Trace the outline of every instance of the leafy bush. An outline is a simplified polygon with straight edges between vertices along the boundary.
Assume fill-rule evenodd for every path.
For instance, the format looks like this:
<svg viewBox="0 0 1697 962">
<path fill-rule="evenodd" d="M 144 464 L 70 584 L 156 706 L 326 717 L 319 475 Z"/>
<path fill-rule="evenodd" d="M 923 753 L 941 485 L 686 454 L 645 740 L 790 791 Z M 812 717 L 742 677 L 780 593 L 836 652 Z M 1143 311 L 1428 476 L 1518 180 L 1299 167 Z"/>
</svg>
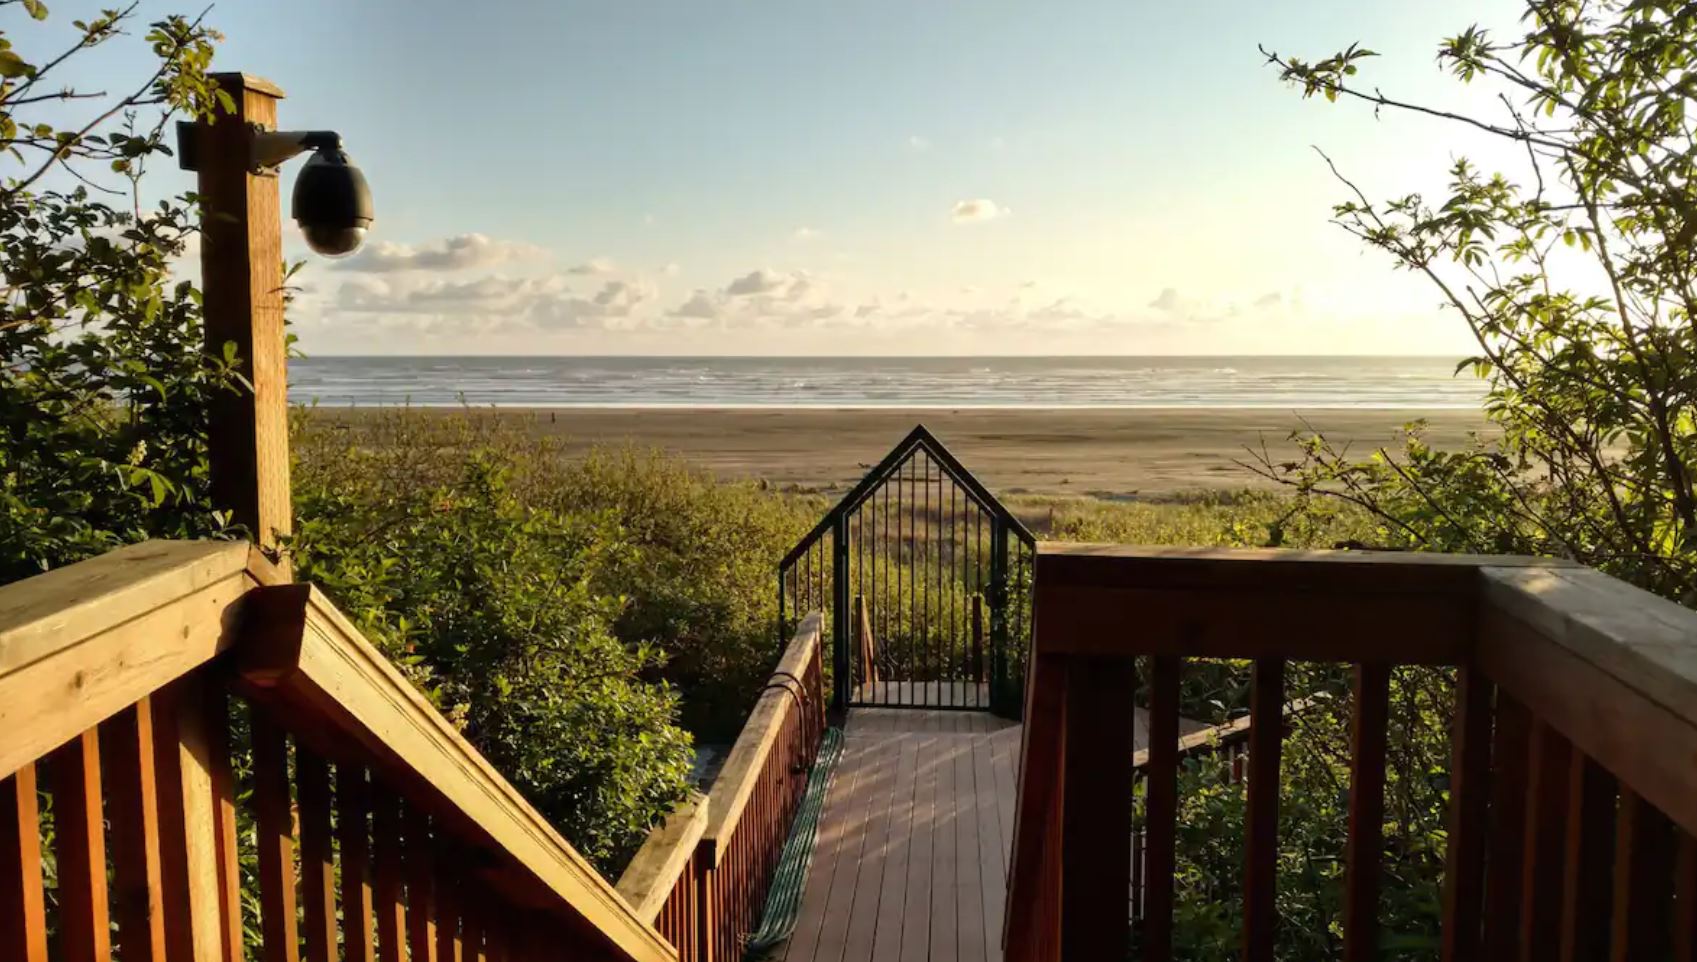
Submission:
<svg viewBox="0 0 1697 962">
<path fill-rule="evenodd" d="M 1349 738 L 1352 701 L 1348 668 L 1293 663 L 1288 670 L 1287 687 L 1313 699 L 1305 710 L 1289 715 L 1290 731 L 1283 743 L 1275 905 L 1279 919 L 1276 955 L 1290 959 L 1336 958 L 1341 953 L 1345 847 L 1348 836 Z M 1392 673 L 1381 887 L 1379 954 L 1385 960 L 1431 959 L 1437 954 L 1442 915 L 1440 897 L 1447 838 L 1448 717 L 1453 697 L 1453 673 L 1440 669 L 1404 668 Z M 1181 768 L 1176 843 L 1175 958 L 1200 962 L 1236 958 L 1241 937 L 1246 785 L 1230 777 L 1230 760 L 1220 755 L 1193 757 Z"/>
<path fill-rule="evenodd" d="M 1429 550 L 1503 552 L 1561 556 L 1578 560 L 1688 605 L 1697 605 L 1697 340 L 1691 279 L 1697 250 L 1697 137 L 1686 120 L 1689 96 L 1684 82 L 1697 48 L 1697 8 L 1636 0 L 1524 2 L 1521 32 L 1503 38 L 1472 25 L 1438 44 L 1438 61 L 1474 94 L 1474 106 L 1458 111 L 1399 101 L 1359 78 L 1373 52 L 1357 45 L 1315 62 L 1269 53 L 1269 59 L 1304 95 L 1437 116 L 1513 146 L 1517 170 L 1490 174 L 1462 158 L 1452 162 L 1446 196 L 1430 200 L 1414 193 L 1378 201 L 1338 173 L 1346 197 L 1333 210 L 1335 222 L 1401 267 L 1424 276 L 1472 335 L 1479 352 L 1465 366 L 1489 382 L 1486 410 L 1502 437 L 1454 450 L 1433 449 L 1413 424 L 1400 447 L 1361 460 L 1314 436 L 1290 462 L 1265 462 L 1262 471 L 1295 487 L 1301 495 L 1348 499 L 1382 520 L 1388 545 Z"/>
<path fill-rule="evenodd" d="M 661 657 L 644 662 L 645 676 L 670 682 L 681 694 L 681 723 L 705 741 L 733 740 L 777 655 L 776 569 L 781 556 L 825 508 L 819 499 L 775 494 L 750 483 L 725 483 L 681 460 L 631 447 L 594 450 L 582 458 L 568 457 L 557 435 L 534 430 L 536 414 L 391 409 L 356 413 L 313 411 L 296 418 L 297 491 L 363 492 L 366 499 L 398 498 L 413 487 L 454 484 L 460 464 L 470 457 L 494 458 L 503 465 L 505 492 L 515 503 L 562 521 L 592 517 L 617 534 L 622 550 L 603 555 L 590 578 L 594 593 L 620 600 L 611 617 L 611 631 L 629 647 L 652 646 Z"/>
<path fill-rule="evenodd" d="M 297 532 L 291 544 L 300 578 L 317 582 L 463 728 L 469 738 L 585 855 L 608 872 L 617 868 L 646 831 L 689 787 L 692 739 L 676 725 L 677 697 L 669 686 L 642 678 L 661 664 L 661 652 L 650 644 L 626 645 L 612 630 L 626 603 L 600 586 L 638 553 L 614 518 L 599 512 L 566 513 L 529 503 L 516 492 L 511 452 L 472 448 L 438 460 L 435 475 L 413 478 L 395 470 L 413 449 L 345 449 L 329 464 L 308 460 L 296 479 Z"/>
<path fill-rule="evenodd" d="M 633 551 L 608 568 L 600 587 L 629 599 L 614 629 L 628 643 L 652 642 L 667 655 L 664 676 L 684 692 L 684 723 L 703 739 L 732 741 L 778 656 L 776 574 L 781 557 L 826 508 L 821 500 L 775 495 L 752 484 L 723 482 L 683 461 L 650 451 L 626 447 L 593 451 L 581 461 L 563 465 L 547 500 L 564 512 L 604 512 L 619 525 Z"/>
<path fill-rule="evenodd" d="M 203 351 L 199 295 L 187 282 L 172 282 L 171 267 L 196 229 L 186 197 L 142 209 L 138 186 L 148 158 L 163 152 L 166 124 L 174 114 L 210 115 L 221 102 L 205 73 L 217 35 L 196 22 L 173 16 L 152 24 L 145 38 L 158 62 L 154 73 L 128 95 L 81 94 L 50 79 L 77 55 L 123 35 L 133 7 L 76 24 L 73 39 L 64 55 L 26 56 L 0 34 L 0 135 L 15 166 L 0 185 L 0 268 L 9 292 L 0 302 L 0 584 L 150 537 L 197 537 L 223 533 L 227 522 L 209 506 L 206 446 L 208 400 L 218 391 L 243 389 L 231 372 L 233 356 L 209 357 Z M 85 102 L 91 122 L 61 129 L 34 115 L 46 107 Z M 34 0 L 24 6 L 39 20 L 48 13 Z M 94 191 L 123 198 L 118 204 L 96 199 Z"/>
</svg>

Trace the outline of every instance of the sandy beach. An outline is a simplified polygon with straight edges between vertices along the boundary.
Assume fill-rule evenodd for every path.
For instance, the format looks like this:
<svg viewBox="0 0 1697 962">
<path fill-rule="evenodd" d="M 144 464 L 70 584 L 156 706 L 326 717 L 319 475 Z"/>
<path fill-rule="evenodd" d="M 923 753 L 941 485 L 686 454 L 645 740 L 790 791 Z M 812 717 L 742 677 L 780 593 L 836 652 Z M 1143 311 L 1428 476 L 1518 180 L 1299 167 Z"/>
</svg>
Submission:
<svg viewBox="0 0 1697 962">
<path fill-rule="evenodd" d="M 1430 438 L 1438 445 L 1456 445 L 1484 424 L 1481 414 L 1466 411 L 1217 409 L 935 410 L 872 409 L 525 409 L 475 409 L 472 416 L 498 418 L 562 439 L 570 452 L 581 452 L 595 445 L 631 443 L 679 454 L 728 478 L 761 479 L 779 487 L 830 490 L 851 485 L 917 423 L 924 423 L 972 470 L 1000 493 L 1113 497 L 1157 496 L 1202 488 L 1244 488 L 1268 484 L 1237 464 L 1264 440 L 1274 455 L 1293 449 L 1284 439 L 1305 422 L 1364 453 L 1376 446 L 1395 443 L 1396 428 L 1413 418 L 1427 418 Z M 312 416 L 340 420 L 370 417 L 370 410 L 318 408 Z M 461 417 L 457 409 L 413 409 L 428 416 Z"/>
</svg>

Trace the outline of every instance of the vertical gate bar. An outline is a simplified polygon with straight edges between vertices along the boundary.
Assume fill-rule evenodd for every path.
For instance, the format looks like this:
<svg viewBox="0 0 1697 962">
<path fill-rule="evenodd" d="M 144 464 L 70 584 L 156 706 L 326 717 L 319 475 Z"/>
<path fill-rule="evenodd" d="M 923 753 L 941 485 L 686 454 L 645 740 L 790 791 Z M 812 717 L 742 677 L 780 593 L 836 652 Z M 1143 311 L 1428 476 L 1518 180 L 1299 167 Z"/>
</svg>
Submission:
<svg viewBox="0 0 1697 962">
<path fill-rule="evenodd" d="M 889 533 L 889 486 L 887 478 L 881 485 L 880 494 L 882 498 L 879 513 L 881 532 L 879 543 L 879 555 L 882 559 L 880 579 L 880 605 L 878 611 L 878 621 L 880 629 L 880 636 L 889 644 L 890 636 L 888 611 L 890 606 L 889 597 L 890 580 Z"/>
<path fill-rule="evenodd" d="M 914 668 L 911 634 L 906 619 L 907 592 L 904 582 L 905 560 L 903 556 L 907 541 L 904 532 L 904 492 L 902 485 L 908 465 L 904 461 L 894 474 L 890 483 L 893 489 L 896 503 L 893 515 L 895 526 L 895 541 L 892 549 L 891 562 L 894 567 L 895 597 L 892 613 L 892 631 L 902 637 L 903 665 L 902 678 L 904 682 L 912 678 Z M 895 688 L 886 692 L 897 706 L 903 705 L 903 690 L 899 682 Z"/>
<path fill-rule="evenodd" d="M 931 663 L 928 673 L 934 679 L 940 676 L 940 654 L 933 630 L 931 606 L 934 602 L 934 591 L 932 587 L 932 573 L 934 541 L 932 528 L 931 497 L 931 461 L 928 452 L 922 464 L 921 489 L 920 539 L 919 543 L 922 554 L 919 570 L 921 582 L 920 602 L 923 628 L 921 636 L 925 638 Z M 922 689 L 926 708 L 940 705 L 940 686 L 934 698 L 931 688 Z"/>
<path fill-rule="evenodd" d="M 957 653 L 960 647 L 959 616 L 959 606 L 957 602 L 957 588 L 960 578 L 960 558 L 955 538 L 957 529 L 956 519 L 959 488 L 951 476 L 949 482 L 949 519 L 947 527 L 947 542 L 949 554 L 949 575 L 948 592 L 951 677 L 963 674 L 958 668 Z M 960 689 L 960 706 L 965 707 L 965 686 Z"/>
<path fill-rule="evenodd" d="M 1006 665 L 1005 660 L 1008 645 L 1008 529 L 999 512 L 989 518 L 989 703 L 993 712 L 1003 710 Z"/>
<path fill-rule="evenodd" d="M 846 710 L 851 682 L 849 648 L 849 565 L 848 518 L 847 513 L 837 516 L 833 528 L 832 613 L 833 645 L 836 661 L 836 705 L 841 710 Z"/>
<path fill-rule="evenodd" d="M 983 595 L 985 580 L 983 549 L 983 530 L 984 512 L 982 507 L 976 507 L 974 513 L 973 583 L 975 595 L 980 598 L 980 605 L 983 605 Z M 977 680 L 982 683 L 984 674 L 983 663 L 980 662 Z"/>
</svg>

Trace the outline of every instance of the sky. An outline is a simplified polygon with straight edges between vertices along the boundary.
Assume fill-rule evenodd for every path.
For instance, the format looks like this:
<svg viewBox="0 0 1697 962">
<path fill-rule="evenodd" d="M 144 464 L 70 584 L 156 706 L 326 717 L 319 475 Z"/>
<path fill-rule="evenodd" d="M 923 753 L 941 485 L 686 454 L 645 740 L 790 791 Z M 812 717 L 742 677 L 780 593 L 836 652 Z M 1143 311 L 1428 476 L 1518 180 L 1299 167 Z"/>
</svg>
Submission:
<svg viewBox="0 0 1697 962">
<path fill-rule="evenodd" d="M 1461 153 L 1500 167 L 1514 158 L 1442 121 L 1302 98 L 1265 65 L 1256 45 L 1315 59 L 1357 40 L 1382 53 L 1364 72 L 1390 95 L 1490 110 L 1489 95 L 1459 86 L 1433 60 L 1438 41 L 1474 22 L 1512 28 L 1517 5 L 1505 1 L 1207 0 L 1203 2 L 916 0 L 618 0 L 219 0 L 208 20 L 226 34 L 216 66 L 265 76 L 284 88 L 283 127 L 336 129 L 373 188 L 378 215 L 364 250 L 345 261 L 310 257 L 289 224 L 286 250 L 307 260 L 291 321 L 307 354 L 1463 354 L 1471 344 L 1459 319 L 1440 310 L 1436 291 L 1327 221 L 1344 192 L 1312 148 L 1317 145 L 1374 195 L 1438 190 L 1451 159 Z M 131 37 L 84 67 L 87 83 L 118 86 L 144 66 L 140 40 Z M 192 188 L 192 176 L 159 166 L 149 184 L 163 194 Z M 49 0 L 58 30 L 96 4 Z M 145 0 L 143 12 L 159 16 L 180 8 Z M 286 212 L 293 168 L 281 179 Z"/>
</svg>

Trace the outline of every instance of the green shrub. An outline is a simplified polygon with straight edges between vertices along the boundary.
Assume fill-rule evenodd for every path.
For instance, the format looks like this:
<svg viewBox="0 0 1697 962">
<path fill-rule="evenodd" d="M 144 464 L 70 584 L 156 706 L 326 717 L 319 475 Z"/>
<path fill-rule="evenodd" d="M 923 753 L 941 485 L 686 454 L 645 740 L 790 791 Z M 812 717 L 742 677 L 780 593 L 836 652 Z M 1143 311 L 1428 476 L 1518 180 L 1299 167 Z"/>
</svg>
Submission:
<svg viewBox="0 0 1697 962">
<path fill-rule="evenodd" d="M 209 358 L 203 351 L 199 294 L 187 282 L 172 282 L 172 263 L 196 229 L 192 207 L 181 197 L 143 208 L 138 185 L 148 157 L 165 151 L 164 135 L 174 114 L 208 115 L 217 101 L 205 74 L 217 35 L 195 22 L 172 16 L 152 25 L 146 36 L 158 73 L 127 96 L 77 92 L 44 73 L 124 34 L 134 7 L 73 24 L 63 53 L 16 48 L 0 35 L 0 131 L 11 166 L 0 179 L 0 270 L 8 291 L 0 306 L 0 584 L 152 537 L 191 538 L 224 533 L 225 519 L 210 507 L 206 449 L 208 402 L 219 391 L 244 389 L 231 372 L 233 357 Z M 50 124 L 54 102 L 84 98 L 91 117 L 114 118 L 79 132 Z M 89 187 L 42 189 L 44 175 L 58 167 L 120 199 L 112 203 L 94 199 Z M 47 18 L 46 8 L 34 2 L 24 5 L 38 20 Z"/>
<path fill-rule="evenodd" d="M 546 495 L 547 502 L 568 513 L 603 512 L 620 526 L 633 551 L 607 567 L 601 588 L 629 599 L 614 629 L 628 643 L 652 642 L 666 653 L 664 676 L 684 693 L 684 724 L 705 740 L 732 741 L 777 658 L 777 571 L 780 558 L 826 509 L 823 500 L 772 494 L 751 483 L 725 483 L 683 461 L 654 451 L 625 447 L 594 450 L 581 461 L 563 465 Z"/>
<path fill-rule="evenodd" d="M 436 471 L 416 478 L 398 469 L 419 452 L 408 448 L 348 448 L 329 461 L 307 460 L 296 477 L 297 533 L 291 544 L 300 578 L 318 583 L 464 730 L 470 740 L 592 861 L 609 873 L 618 867 L 646 830 L 689 789 L 691 737 L 677 725 L 677 693 L 664 683 L 643 678 L 663 662 L 655 645 L 624 643 L 613 630 L 627 601 L 600 586 L 639 554 L 615 519 L 604 512 L 564 513 L 520 497 L 512 451 L 473 448 L 435 457 Z"/>
</svg>

